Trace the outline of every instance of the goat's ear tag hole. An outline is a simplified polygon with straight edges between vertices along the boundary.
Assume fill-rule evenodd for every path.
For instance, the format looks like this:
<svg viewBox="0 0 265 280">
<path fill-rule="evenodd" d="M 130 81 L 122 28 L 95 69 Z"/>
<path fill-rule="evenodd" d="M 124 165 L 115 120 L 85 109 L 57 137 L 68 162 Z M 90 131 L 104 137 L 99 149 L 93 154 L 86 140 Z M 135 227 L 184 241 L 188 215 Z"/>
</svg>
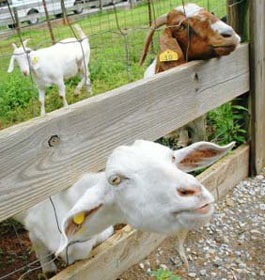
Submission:
<svg viewBox="0 0 265 280">
<path fill-rule="evenodd" d="M 178 54 L 177 53 L 173 51 L 168 49 L 169 50 L 167 50 L 160 54 L 159 58 L 161 62 L 173 61 L 177 61 L 179 58 Z"/>
<path fill-rule="evenodd" d="M 75 224 L 79 225 L 83 223 L 85 219 L 85 214 L 86 213 L 82 212 L 80 213 L 75 216 L 74 216 L 73 220 L 75 223 Z"/>
<path fill-rule="evenodd" d="M 36 64 L 38 63 L 38 58 L 36 57 L 33 58 L 33 63 Z"/>
</svg>

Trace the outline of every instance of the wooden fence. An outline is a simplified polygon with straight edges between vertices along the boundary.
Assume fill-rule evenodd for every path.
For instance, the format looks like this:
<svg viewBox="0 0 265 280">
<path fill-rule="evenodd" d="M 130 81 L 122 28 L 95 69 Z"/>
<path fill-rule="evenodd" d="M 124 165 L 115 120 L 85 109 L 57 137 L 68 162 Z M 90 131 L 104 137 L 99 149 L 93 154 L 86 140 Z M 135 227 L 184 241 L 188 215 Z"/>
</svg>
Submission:
<svg viewBox="0 0 265 280">
<path fill-rule="evenodd" d="M 243 44 L 229 56 L 207 61 L 195 61 L 159 74 L 152 78 L 138 81 L 122 87 L 53 112 L 44 117 L 39 117 L 4 130 L 0 132 L 0 220 L 4 220 L 23 210 L 72 185 L 82 173 L 89 171 L 97 171 L 103 168 L 107 157 L 116 146 L 123 144 L 130 144 L 136 139 L 155 140 L 229 101 L 250 91 L 252 124 L 251 143 L 251 168 L 257 173 L 265 164 L 265 50 L 265 9 L 263 0 L 251 0 L 250 5 L 251 44 Z M 75 279 L 112 280 L 133 264 L 143 258 L 159 245 L 165 237 L 136 231 L 126 226 L 92 252 L 92 258 L 75 264 L 53 278 L 55 280 L 64 279 Z M 217 197 L 223 195 L 226 191 L 248 175 L 249 164 L 249 145 L 243 145 L 198 177 Z"/>
</svg>

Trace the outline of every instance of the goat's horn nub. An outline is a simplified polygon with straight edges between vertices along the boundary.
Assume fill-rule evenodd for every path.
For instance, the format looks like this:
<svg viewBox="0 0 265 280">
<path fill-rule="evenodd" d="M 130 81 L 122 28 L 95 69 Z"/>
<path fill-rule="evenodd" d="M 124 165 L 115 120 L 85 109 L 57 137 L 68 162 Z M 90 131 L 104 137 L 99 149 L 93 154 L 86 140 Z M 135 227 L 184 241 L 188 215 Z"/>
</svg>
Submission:
<svg viewBox="0 0 265 280">
<path fill-rule="evenodd" d="M 163 25 L 165 25 L 167 22 L 167 14 L 165 15 L 163 15 L 157 19 L 156 20 L 151 27 L 148 34 L 145 45 L 143 53 L 139 63 L 140 65 L 141 66 L 142 66 L 146 58 L 150 43 L 151 43 L 153 35 L 156 29 Z"/>
</svg>

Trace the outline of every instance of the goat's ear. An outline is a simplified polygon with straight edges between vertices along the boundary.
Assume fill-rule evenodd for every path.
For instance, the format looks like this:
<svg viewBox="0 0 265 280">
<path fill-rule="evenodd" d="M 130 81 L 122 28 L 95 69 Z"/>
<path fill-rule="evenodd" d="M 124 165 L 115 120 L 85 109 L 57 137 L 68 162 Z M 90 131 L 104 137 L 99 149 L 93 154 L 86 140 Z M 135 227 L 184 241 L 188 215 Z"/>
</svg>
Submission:
<svg viewBox="0 0 265 280">
<path fill-rule="evenodd" d="M 17 49 L 17 45 L 14 43 L 11 44 L 14 50 L 16 50 Z"/>
<path fill-rule="evenodd" d="M 85 241 L 91 238 L 95 234 L 99 233 L 110 225 L 105 226 L 104 221 L 105 223 L 104 217 L 102 217 L 100 213 L 104 207 L 104 201 L 105 195 L 104 186 L 99 185 L 95 185 L 87 190 L 68 213 L 65 216 L 61 227 L 62 233 L 60 248 L 58 250 L 56 254 L 58 255 L 71 243 L 76 242 L 80 242 Z"/>
<path fill-rule="evenodd" d="M 157 61 L 156 69 L 156 73 L 164 71 L 172 68 L 181 64 L 185 63 L 185 58 L 181 48 L 178 43 L 177 39 L 173 37 L 170 28 L 166 28 L 162 35 L 160 37 L 160 49 Z"/>
<path fill-rule="evenodd" d="M 232 142 L 225 146 L 221 146 L 208 142 L 198 142 L 186 147 L 181 149 L 174 152 L 175 160 L 177 167 L 183 171 L 188 172 L 194 171 L 208 166 L 210 165 L 222 157 L 231 150 L 234 146 L 236 142 Z"/>
<path fill-rule="evenodd" d="M 32 40 L 29 38 L 23 41 L 23 46 L 26 47 L 27 47 L 27 45 L 28 41 Z"/>
<path fill-rule="evenodd" d="M 13 54 L 10 60 L 9 68 L 8 68 L 7 72 L 10 73 L 14 70 L 14 65 L 15 59 Z"/>
</svg>

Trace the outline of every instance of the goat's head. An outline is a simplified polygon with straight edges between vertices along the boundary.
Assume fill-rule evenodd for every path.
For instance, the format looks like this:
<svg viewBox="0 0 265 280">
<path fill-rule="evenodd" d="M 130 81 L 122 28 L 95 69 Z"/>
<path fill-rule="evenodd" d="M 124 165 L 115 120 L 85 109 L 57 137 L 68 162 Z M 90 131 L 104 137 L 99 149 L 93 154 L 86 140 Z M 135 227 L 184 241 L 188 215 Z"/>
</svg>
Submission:
<svg viewBox="0 0 265 280">
<path fill-rule="evenodd" d="M 189 61 L 197 59 L 206 59 L 230 54 L 236 48 L 240 41 L 240 37 L 236 33 L 233 28 L 220 20 L 213 14 L 200 7 L 195 4 L 186 4 L 188 5 L 178 7 L 167 14 L 158 18 L 153 26 L 150 30 L 147 38 L 143 54 L 140 63 L 143 64 L 153 35 L 155 30 L 163 25 L 167 26 L 160 40 L 160 53 L 167 49 L 172 50 L 177 53 L 179 58 L 173 66 Z M 167 69 L 157 69 L 158 73 Z"/>
<path fill-rule="evenodd" d="M 100 232 L 111 224 L 122 223 L 128 223 L 137 228 L 145 231 L 163 233 L 174 232 L 184 228 L 189 229 L 196 228 L 203 225 L 209 221 L 213 213 L 214 208 L 213 204 L 214 198 L 206 188 L 194 177 L 186 173 L 209 165 L 221 157 L 233 147 L 234 143 L 223 147 L 207 142 L 198 142 L 188 147 L 175 151 L 156 143 L 137 139 L 132 146 L 121 146 L 115 149 L 108 159 L 102 181 L 93 187 L 89 188 L 67 215 L 62 225 L 64 236 L 59 253 L 70 243 L 88 239 L 93 235 Z"/>
<path fill-rule="evenodd" d="M 9 67 L 7 72 L 10 73 L 14 70 L 14 65 L 15 61 L 17 62 L 20 69 L 24 76 L 28 76 L 30 72 L 30 70 L 27 56 L 27 52 L 31 52 L 33 50 L 29 48 L 27 48 L 27 41 L 28 43 L 29 39 L 27 39 L 23 41 L 23 46 L 19 47 L 14 43 L 12 43 L 12 44 L 14 51 L 10 61 Z"/>
</svg>

